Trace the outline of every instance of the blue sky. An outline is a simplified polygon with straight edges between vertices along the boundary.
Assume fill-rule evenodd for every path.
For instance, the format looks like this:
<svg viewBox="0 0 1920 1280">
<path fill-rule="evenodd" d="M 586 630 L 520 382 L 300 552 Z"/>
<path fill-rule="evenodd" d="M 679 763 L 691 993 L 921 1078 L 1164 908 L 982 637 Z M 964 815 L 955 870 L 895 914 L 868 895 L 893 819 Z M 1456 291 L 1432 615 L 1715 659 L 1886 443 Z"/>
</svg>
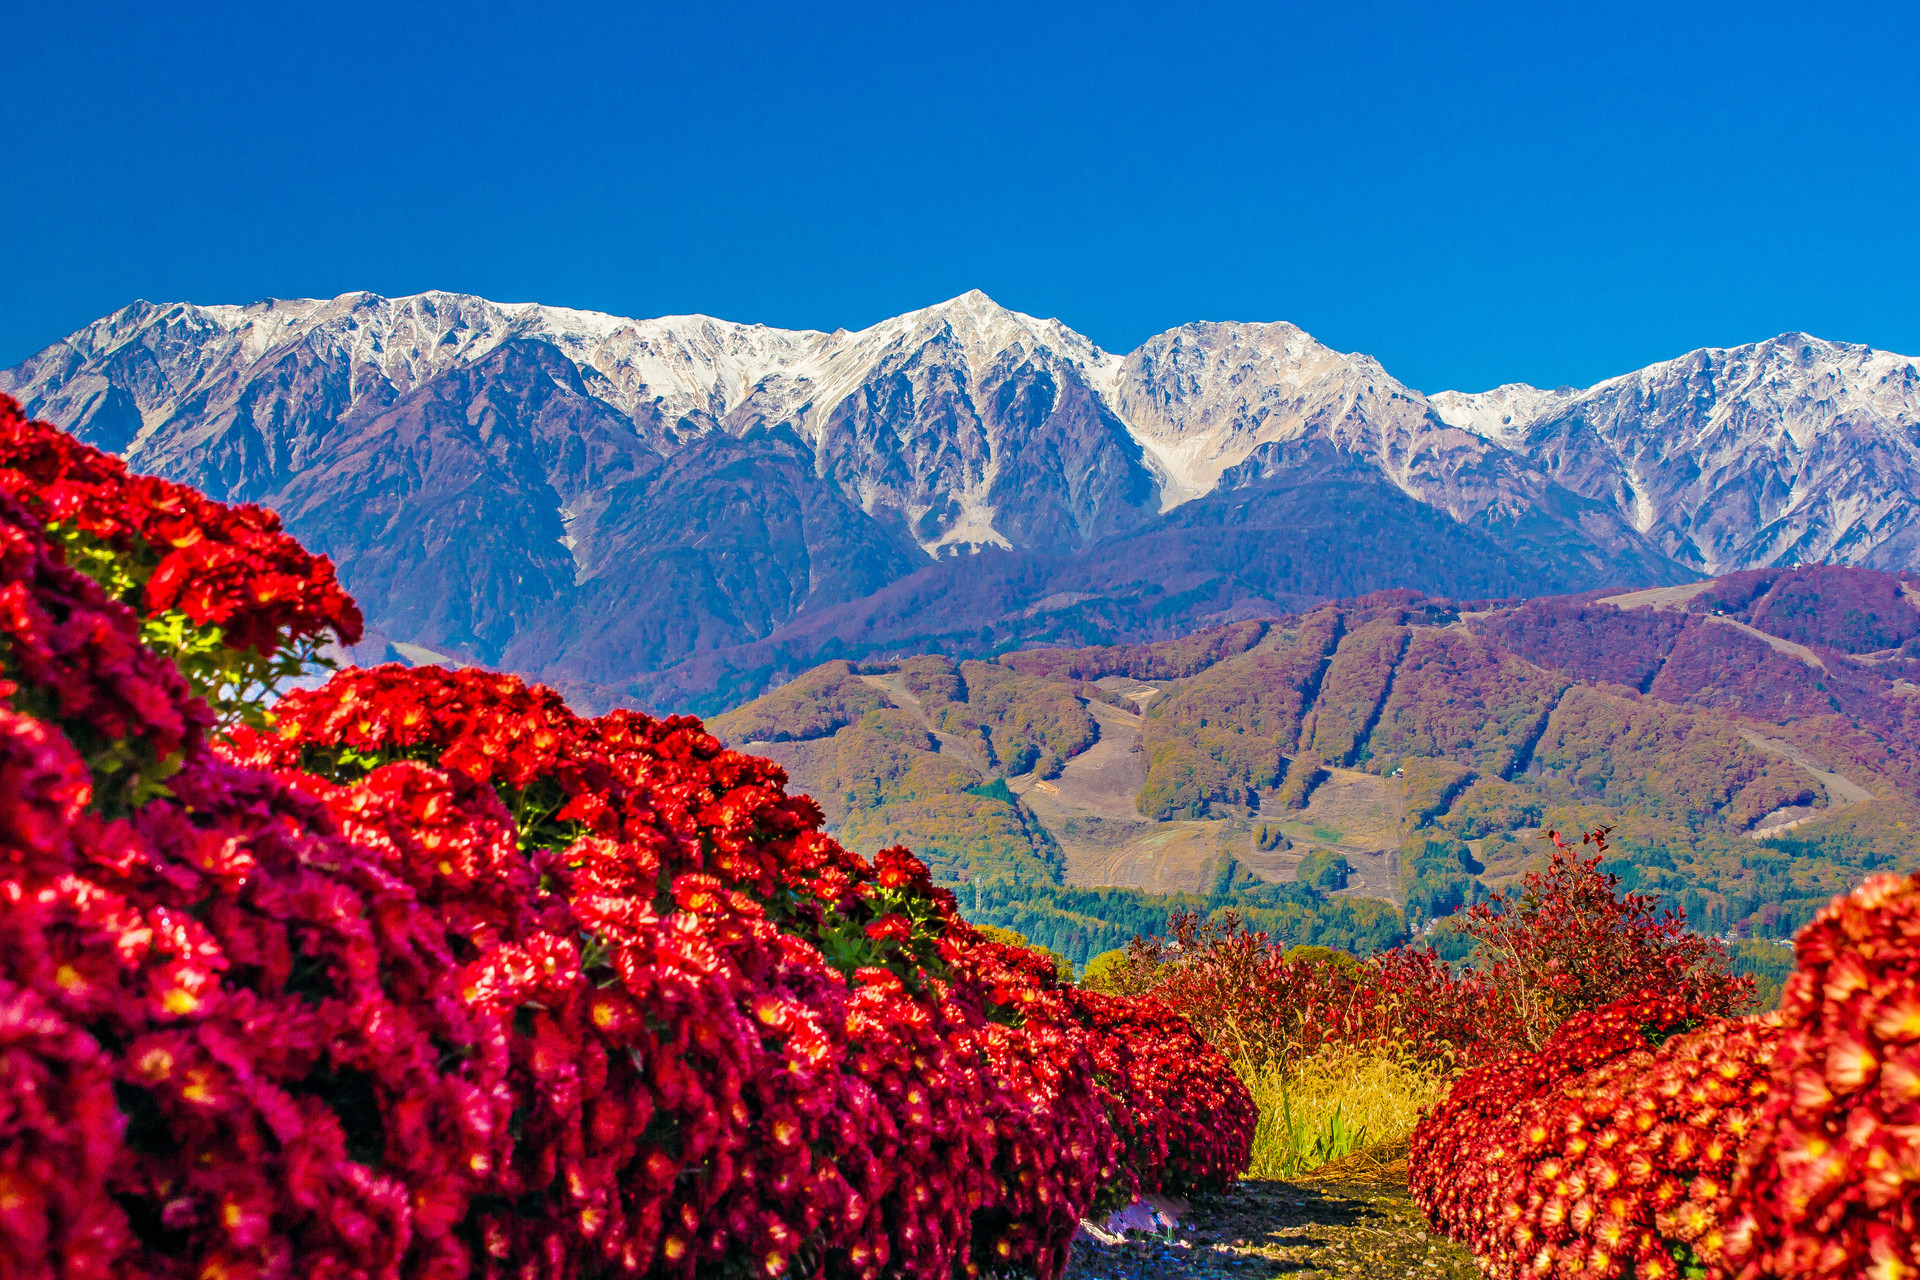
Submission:
<svg viewBox="0 0 1920 1280">
<path fill-rule="evenodd" d="M 0 204 L 0 366 L 135 298 L 210 302 L 439 288 L 639 315 L 693 311 L 793 327 L 851 328 L 979 286 L 1007 306 L 1062 320 L 1116 351 L 1188 319 L 1290 319 L 1336 347 L 1367 351 L 1416 388 L 1583 384 L 1698 346 L 1734 344 L 1793 329 L 1920 355 L 1920 5 L 1554 5 L 1521 5 L 439 5 L 183 6 L 9 5 L 7 91 L 0 99 L 10 193 Z"/>
</svg>

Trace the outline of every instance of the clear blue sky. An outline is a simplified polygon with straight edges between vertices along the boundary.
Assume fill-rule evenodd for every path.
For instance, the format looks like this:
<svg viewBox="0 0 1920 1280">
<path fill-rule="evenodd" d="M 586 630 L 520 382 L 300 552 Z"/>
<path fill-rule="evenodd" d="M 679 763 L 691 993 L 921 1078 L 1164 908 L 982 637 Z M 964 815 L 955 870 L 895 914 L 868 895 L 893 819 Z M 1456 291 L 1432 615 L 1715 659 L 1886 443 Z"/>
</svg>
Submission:
<svg viewBox="0 0 1920 1280">
<path fill-rule="evenodd" d="M 1290 319 L 1338 348 L 1369 351 L 1416 388 L 1581 384 L 1698 346 L 1740 343 L 1794 328 L 1920 355 L 1920 7 L 1910 3 L 1103 5 L 893 3 L 873 6 L 258 4 L 8 6 L 0 116 L 9 189 L 0 213 L 0 366 L 135 298 L 213 302 L 438 288 L 638 315 L 694 311 L 788 327 L 851 328 L 979 286 L 1010 307 L 1063 320 L 1114 351 L 1188 319 Z"/>
</svg>

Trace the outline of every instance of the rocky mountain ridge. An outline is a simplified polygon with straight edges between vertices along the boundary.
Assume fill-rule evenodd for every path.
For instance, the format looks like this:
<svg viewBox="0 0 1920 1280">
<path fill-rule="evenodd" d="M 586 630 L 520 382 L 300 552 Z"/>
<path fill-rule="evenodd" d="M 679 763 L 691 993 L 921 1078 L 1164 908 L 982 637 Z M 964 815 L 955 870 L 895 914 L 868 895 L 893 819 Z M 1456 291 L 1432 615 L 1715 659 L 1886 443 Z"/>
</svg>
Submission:
<svg viewBox="0 0 1920 1280">
<path fill-rule="evenodd" d="M 1335 352 L 1291 324 L 1192 323 L 1115 356 L 1063 325 L 1004 309 L 976 292 L 854 332 L 787 331 L 690 315 L 643 320 L 442 293 L 212 306 L 132 304 L 0 374 L 24 407 L 149 470 L 281 509 L 300 536 L 331 553 L 369 609 L 377 647 L 400 641 L 571 681 L 586 699 L 689 703 L 720 683 L 772 679 L 814 644 L 910 648 L 933 627 L 984 633 L 980 644 L 1153 636 L 1389 585 L 1482 596 L 1684 581 L 1702 572 L 1825 559 L 1900 569 L 1914 559 L 1920 368 L 1912 359 L 1793 335 L 1728 351 L 1702 351 L 1578 391 L 1513 387 L 1429 396 L 1402 385 L 1370 357 Z"/>
</svg>

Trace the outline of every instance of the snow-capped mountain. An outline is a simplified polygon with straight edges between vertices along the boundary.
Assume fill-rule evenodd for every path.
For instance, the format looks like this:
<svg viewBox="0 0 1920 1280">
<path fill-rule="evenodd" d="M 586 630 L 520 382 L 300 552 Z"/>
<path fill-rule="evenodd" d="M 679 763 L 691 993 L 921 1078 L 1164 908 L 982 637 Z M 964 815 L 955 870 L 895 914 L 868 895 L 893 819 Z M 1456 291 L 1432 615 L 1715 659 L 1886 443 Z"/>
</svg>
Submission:
<svg viewBox="0 0 1920 1280">
<path fill-rule="evenodd" d="M 1920 360 L 1791 332 L 1763 342 L 1730 349 L 1703 349 L 1565 396 L 1512 387 L 1454 401 L 1479 422 L 1494 417 L 1493 404 L 1522 406 L 1512 435 L 1494 436 L 1562 485 L 1609 504 L 1669 557 L 1708 574 L 1781 563 L 1837 562 L 1900 570 L 1920 562 Z"/>
<path fill-rule="evenodd" d="M 792 428 L 816 454 L 820 469 L 867 513 L 906 523 L 929 554 L 988 545 L 1076 542 L 1110 529 L 1103 511 L 1114 483 L 1134 492 L 1152 484 L 1125 429 L 1088 382 L 1118 363 L 1063 325 L 1010 312 L 976 292 L 854 333 L 787 331 L 687 315 L 645 320 L 437 293 L 390 300 L 368 294 L 234 306 L 133 304 L 0 375 L 0 384 L 35 412 L 156 471 L 256 499 L 314 466 L 335 426 L 375 415 L 452 371 L 477 367 L 515 342 L 550 346 L 576 368 L 586 395 L 628 419 L 637 446 L 662 458 L 717 430 L 738 437 L 755 426 Z"/>
<path fill-rule="evenodd" d="M 376 650 L 396 640 L 572 680 L 589 700 L 666 695 L 635 676 L 734 651 L 762 679 L 815 644 L 884 648 L 939 629 L 1004 639 L 1161 630 L 1395 584 L 1476 596 L 1667 581 L 1792 558 L 1905 567 L 1915 556 L 1920 369 L 1912 359 L 1790 335 L 1743 349 L 1699 352 L 1586 389 L 1418 393 L 1366 356 L 1333 351 L 1291 324 L 1191 323 L 1114 356 L 1060 323 L 1003 309 L 978 291 L 853 332 L 787 331 L 690 315 L 643 320 L 442 293 L 214 306 L 133 304 L 0 374 L 0 392 L 144 469 L 281 509 L 296 533 L 334 556 L 374 622 Z M 703 677 L 673 685 L 672 697 L 695 697 Z"/>
</svg>

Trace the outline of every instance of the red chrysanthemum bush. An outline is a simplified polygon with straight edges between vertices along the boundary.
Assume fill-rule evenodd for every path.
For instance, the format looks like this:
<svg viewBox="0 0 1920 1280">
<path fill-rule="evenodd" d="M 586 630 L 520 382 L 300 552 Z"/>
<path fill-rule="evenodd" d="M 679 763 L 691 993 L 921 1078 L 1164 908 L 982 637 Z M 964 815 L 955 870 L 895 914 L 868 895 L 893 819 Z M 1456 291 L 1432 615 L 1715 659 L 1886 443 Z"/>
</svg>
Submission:
<svg viewBox="0 0 1920 1280">
<path fill-rule="evenodd" d="M 331 562 L 308 552 L 282 530 L 278 514 L 258 506 L 215 503 L 187 485 L 129 473 L 121 460 L 81 443 L 47 423 L 29 421 L 12 398 L 0 394 L 0 492 L 23 505 L 61 549 L 66 562 L 141 617 L 140 642 L 171 659 L 223 722 L 262 722 L 265 697 L 275 682 L 311 668 L 330 638 L 351 646 L 364 634 L 361 612 L 339 585 Z"/>
<path fill-rule="evenodd" d="M 1717 1210 L 1721 1231 L 1699 1248 L 1702 1257 L 1728 1276 L 1828 1277 L 1866 1275 L 1882 1280 L 1920 1275 L 1920 876 L 1882 876 L 1828 906 L 1797 938 L 1798 964 L 1783 993 L 1774 1096 Z"/>
<path fill-rule="evenodd" d="M 1123 1207 L 1142 1189 L 1176 1193 L 1228 1183 L 1244 1168 L 1258 1116 L 1251 1099 L 1221 1054 L 1200 1037 L 1193 1025 L 1158 1001 L 1124 998 L 1083 989 L 1068 993 L 1082 1023 L 1094 1033 L 1090 1040 L 1099 1077 L 1111 1096 L 1110 1111 L 1114 1129 L 1121 1136 L 1127 1180 L 1111 1187 L 1113 1207 Z"/>
<path fill-rule="evenodd" d="M 1472 1248 L 1485 1273 L 1498 1277 L 1584 1275 L 1670 1280 L 1693 1260 L 1693 1243 L 1717 1229 L 1715 1205 L 1767 1100 L 1776 1028 L 1763 1021 L 1707 1020 L 1697 999 L 1644 995 L 1573 1015 L 1536 1051 L 1525 1051 L 1468 1072 L 1412 1137 L 1408 1175 L 1416 1201 L 1438 1227 Z"/>
<path fill-rule="evenodd" d="M 1799 962 L 1779 1012 L 1762 1018 L 1726 1018 L 1723 983 L 1649 991 L 1566 1021 L 1543 1045 L 1469 1071 L 1414 1135 L 1408 1172 L 1415 1197 L 1438 1227 L 1469 1245 L 1488 1276 L 1556 1275 L 1633 1276 L 1641 1280 L 1920 1276 L 1920 947 L 1920 877 L 1882 877 L 1828 907 L 1797 939 Z"/>
<path fill-rule="evenodd" d="M 299 1255 L 311 1274 L 351 1274 L 413 1246 L 415 1212 L 401 1183 L 352 1159 L 374 1139 L 364 1101 L 385 1095 L 433 1113 L 457 1112 L 468 1100 L 432 1040 L 473 1040 L 464 1011 L 432 1000 L 430 974 L 447 964 L 410 894 L 334 833 L 317 805 L 211 754 L 202 736 L 208 716 L 171 665 L 138 645 L 133 615 L 60 563 L 26 511 L 0 497 L 0 591 L 10 603 L 0 650 L 6 681 L 6 770 L 0 971 L 18 1015 L 9 1052 L 37 1042 L 64 1088 L 35 1088 L 33 1066 L 17 1061 L 5 1079 L 10 1124 L 29 1124 L 35 1137 L 5 1144 L 4 1246 L 22 1274 L 250 1275 L 285 1271 Z M 47 1105 L 63 1113 L 60 1125 L 22 1118 Z M 417 1250 L 430 1273 L 435 1242 L 424 1239 Z M 429 1142 L 417 1158 L 443 1159 L 447 1149 Z M 93 1158 L 103 1143 L 117 1149 L 110 1163 Z M 114 1106 L 98 1107 L 103 1082 Z"/>
<path fill-rule="evenodd" d="M 344 673 L 322 689 L 294 693 L 277 705 L 275 733 L 239 733 L 234 750 L 254 764 L 345 779 L 427 760 L 494 789 L 524 841 L 565 855 L 559 870 L 583 926 L 607 942 L 615 964 L 626 918 L 673 915 L 745 978 L 732 978 L 745 1016 L 785 1033 L 791 1024 L 813 1038 L 807 1076 L 858 1098 L 768 1103 L 773 1112 L 794 1116 L 793 1149 L 825 1141 L 844 1155 L 824 1181 L 778 1171 L 741 1182 L 740 1226 L 696 1243 L 670 1233 L 663 1249 L 725 1254 L 743 1230 L 763 1228 L 764 1261 L 810 1250 L 858 1274 L 943 1272 L 968 1248 L 976 1265 L 1028 1265 L 1046 1275 L 1063 1263 L 1067 1241 L 1094 1194 L 1122 1176 L 1088 1037 L 1048 971 L 1029 953 L 977 939 L 909 853 L 889 849 L 870 866 L 821 834 L 812 802 L 783 795 L 777 766 L 725 751 L 692 720 L 655 721 L 623 712 L 592 721 L 575 715 L 551 692 L 486 672 L 385 668 Z M 743 1130 L 725 1156 L 734 1164 L 766 1154 L 761 1133 Z M 758 954 L 773 940 L 785 945 L 779 964 L 813 974 L 799 993 L 778 990 L 797 979 Z M 850 1205 L 844 1248 L 819 1214 L 839 1201 Z M 771 1198 L 792 1196 L 797 1207 L 785 1222 L 769 1217 Z M 802 1124 L 816 1115 L 834 1116 L 839 1130 L 817 1136 Z M 844 1188 L 841 1167 L 861 1171 Z M 609 851 L 582 863 L 581 850 Z"/>
<path fill-rule="evenodd" d="M 274 519 L 137 477 L 43 426 L 0 417 L 0 1082 L 0 1275 L 200 1277 L 732 1275 L 947 1276 L 994 1270 L 1057 1275 L 1077 1220 L 1097 1202 L 1226 1182 L 1245 1164 L 1251 1105 L 1224 1063 L 1163 1007 L 1071 993 L 1036 955 L 976 935 L 905 849 L 861 860 L 824 835 L 813 803 L 787 795 L 777 766 L 726 751 L 693 720 L 576 716 L 550 691 L 482 671 L 351 671 L 264 711 L 258 687 L 329 630 L 350 639 L 359 622 L 326 566 L 280 534 Z M 216 746 L 206 693 L 231 698 L 233 736 Z"/>
</svg>

